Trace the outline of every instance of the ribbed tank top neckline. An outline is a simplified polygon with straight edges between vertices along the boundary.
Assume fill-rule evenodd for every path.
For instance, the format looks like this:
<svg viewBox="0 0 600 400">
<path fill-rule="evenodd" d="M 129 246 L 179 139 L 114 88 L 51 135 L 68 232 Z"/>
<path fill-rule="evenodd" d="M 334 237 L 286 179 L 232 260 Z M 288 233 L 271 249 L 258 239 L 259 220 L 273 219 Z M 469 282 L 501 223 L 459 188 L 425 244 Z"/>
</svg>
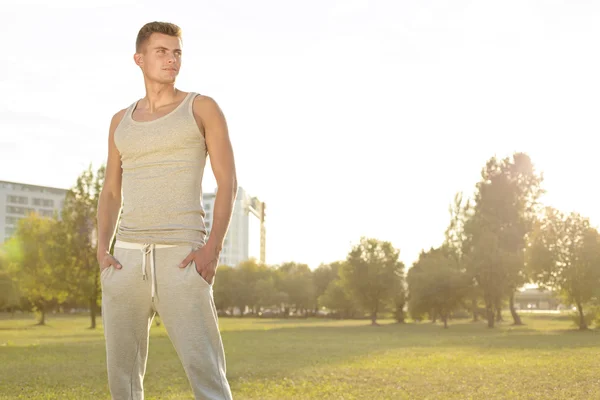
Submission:
<svg viewBox="0 0 600 400">
<path fill-rule="evenodd" d="M 139 102 L 141 99 L 133 103 L 129 108 L 128 116 L 127 118 L 128 122 L 137 125 L 149 125 L 157 122 L 162 121 L 175 114 L 185 105 L 189 103 L 190 98 L 191 98 L 196 94 L 193 92 L 188 92 L 184 98 L 173 110 L 166 114 L 156 119 L 149 121 L 137 121 L 133 119 L 133 113 L 137 107 Z"/>
</svg>

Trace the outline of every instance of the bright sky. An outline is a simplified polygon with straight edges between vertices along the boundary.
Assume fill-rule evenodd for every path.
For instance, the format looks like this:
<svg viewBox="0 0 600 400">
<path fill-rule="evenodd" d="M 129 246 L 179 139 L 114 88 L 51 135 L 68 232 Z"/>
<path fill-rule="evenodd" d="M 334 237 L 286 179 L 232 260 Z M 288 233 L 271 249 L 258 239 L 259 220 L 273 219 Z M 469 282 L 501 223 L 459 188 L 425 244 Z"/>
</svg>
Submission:
<svg viewBox="0 0 600 400">
<path fill-rule="evenodd" d="M 177 23 L 184 31 L 184 59 L 177 86 L 184 91 L 195 91 L 214 97 L 226 114 L 235 153 L 240 185 L 267 203 L 267 262 L 299 261 L 315 268 L 320 263 L 343 259 L 362 234 L 390 241 L 401 250 L 401 259 L 409 266 L 422 248 L 439 245 L 449 219 L 447 208 L 457 190 L 471 194 L 485 160 L 496 154 L 503 157 L 515 151 L 527 151 L 546 176 L 547 202 L 566 211 L 576 210 L 598 222 L 600 215 L 595 166 L 600 102 L 600 3 L 591 1 L 426 1 L 307 0 L 294 2 L 270 0 L 213 2 L 108 0 L 0 0 L 2 47 L 0 63 L 0 179 L 68 188 L 90 162 L 95 168 L 106 160 L 108 127 L 112 114 L 144 96 L 143 79 L 132 58 L 136 33 L 145 22 L 160 20 Z M 211 170 L 207 168 L 205 190 L 212 191 L 215 185 Z"/>
</svg>

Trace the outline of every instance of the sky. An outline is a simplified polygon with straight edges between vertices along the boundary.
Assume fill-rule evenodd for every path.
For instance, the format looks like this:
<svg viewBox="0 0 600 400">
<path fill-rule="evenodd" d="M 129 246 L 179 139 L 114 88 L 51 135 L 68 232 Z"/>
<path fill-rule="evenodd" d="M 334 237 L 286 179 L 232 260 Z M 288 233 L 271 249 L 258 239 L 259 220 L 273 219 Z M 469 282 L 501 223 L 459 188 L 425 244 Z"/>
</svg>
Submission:
<svg viewBox="0 0 600 400">
<path fill-rule="evenodd" d="M 106 162 L 108 130 L 112 115 L 145 95 L 142 75 L 133 62 L 135 38 L 142 25 L 155 20 L 177 23 L 183 29 L 183 64 L 176 86 L 181 90 L 198 92 L 215 98 L 226 116 L 235 155 L 239 185 L 267 204 L 267 264 L 291 261 L 307 263 L 311 268 L 343 258 L 362 235 L 388 241 L 400 250 L 400 259 L 409 267 L 421 251 L 440 244 L 449 219 L 448 207 L 457 191 L 471 196 L 486 160 L 493 156 L 506 157 L 517 151 L 527 152 L 544 176 L 545 202 L 567 212 L 578 211 L 598 224 L 600 196 L 595 183 L 600 97 L 600 3 L 591 1 L 473 1 L 453 0 L 443 1 L 309 0 L 293 2 L 270 0 L 213 2 L 109 0 L 0 0 L 1 32 L 4 40 L 0 63 L 0 179 L 69 189 L 88 164 L 96 168 Z M 213 191 L 216 183 L 209 167 L 204 178 L 204 191 Z"/>
</svg>

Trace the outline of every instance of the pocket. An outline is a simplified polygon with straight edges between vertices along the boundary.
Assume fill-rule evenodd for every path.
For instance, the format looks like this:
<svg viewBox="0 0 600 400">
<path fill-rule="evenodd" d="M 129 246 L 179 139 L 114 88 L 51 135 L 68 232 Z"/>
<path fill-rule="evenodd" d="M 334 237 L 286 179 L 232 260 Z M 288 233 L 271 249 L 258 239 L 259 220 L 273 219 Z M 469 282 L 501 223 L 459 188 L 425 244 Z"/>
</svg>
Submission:
<svg viewBox="0 0 600 400">
<path fill-rule="evenodd" d="M 109 266 L 103 269 L 100 274 L 100 285 L 103 292 L 104 290 L 107 276 L 109 275 L 109 271 L 112 267 L 112 265 L 109 265 Z"/>
<path fill-rule="evenodd" d="M 109 266 L 103 269 L 100 274 L 100 278 L 103 279 L 107 272 L 112 266 L 113 265 L 109 265 Z"/>
<path fill-rule="evenodd" d="M 189 268 L 193 268 L 191 272 L 196 276 L 196 279 L 199 279 L 204 286 L 210 288 L 212 288 L 212 284 L 209 284 L 200 274 L 197 270 L 195 261 L 191 260 L 193 261 L 191 262 Z M 214 282 L 214 277 L 213 280 Z"/>
</svg>

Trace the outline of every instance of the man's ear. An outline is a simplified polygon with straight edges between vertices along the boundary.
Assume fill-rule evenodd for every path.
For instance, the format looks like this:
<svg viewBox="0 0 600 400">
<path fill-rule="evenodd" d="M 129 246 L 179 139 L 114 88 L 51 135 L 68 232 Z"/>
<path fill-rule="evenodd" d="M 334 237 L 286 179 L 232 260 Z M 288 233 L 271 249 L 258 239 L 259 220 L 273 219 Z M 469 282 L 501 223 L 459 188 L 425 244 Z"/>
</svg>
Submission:
<svg viewBox="0 0 600 400">
<path fill-rule="evenodd" d="M 135 53 L 133 56 L 135 64 L 139 67 L 141 68 L 143 65 L 143 55 L 140 53 Z"/>
</svg>

